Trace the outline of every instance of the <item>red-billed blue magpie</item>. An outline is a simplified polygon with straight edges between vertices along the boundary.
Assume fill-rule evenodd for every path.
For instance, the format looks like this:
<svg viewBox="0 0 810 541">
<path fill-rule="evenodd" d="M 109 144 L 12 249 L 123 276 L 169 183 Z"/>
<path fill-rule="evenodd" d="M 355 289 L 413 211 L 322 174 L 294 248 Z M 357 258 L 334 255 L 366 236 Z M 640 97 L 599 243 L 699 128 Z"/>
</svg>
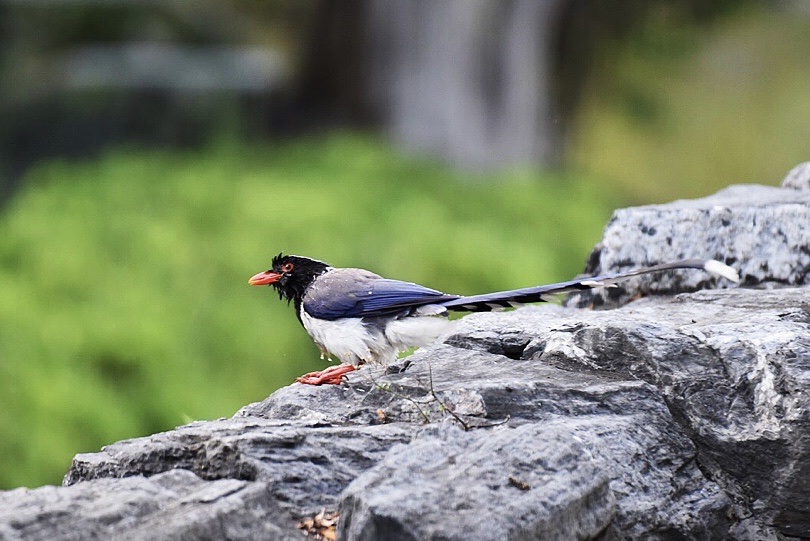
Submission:
<svg viewBox="0 0 810 541">
<path fill-rule="evenodd" d="M 367 270 L 352 268 L 334 268 L 324 262 L 300 256 L 280 254 L 272 259 L 272 269 L 256 274 L 248 280 L 250 285 L 272 285 L 281 298 L 293 303 L 299 320 L 324 355 L 333 354 L 345 364 L 300 377 L 297 381 L 310 384 L 339 383 L 343 374 L 366 362 L 390 363 L 401 351 L 430 344 L 453 329 L 454 322 L 447 318 L 449 311 L 486 311 L 545 301 L 553 294 L 608 286 L 637 275 L 676 269 L 701 269 L 737 282 L 737 271 L 718 261 L 694 259 L 673 262 L 626 272 L 572 280 L 553 284 L 472 296 L 448 294 L 413 283 L 384 278 Z"/>
</svg>

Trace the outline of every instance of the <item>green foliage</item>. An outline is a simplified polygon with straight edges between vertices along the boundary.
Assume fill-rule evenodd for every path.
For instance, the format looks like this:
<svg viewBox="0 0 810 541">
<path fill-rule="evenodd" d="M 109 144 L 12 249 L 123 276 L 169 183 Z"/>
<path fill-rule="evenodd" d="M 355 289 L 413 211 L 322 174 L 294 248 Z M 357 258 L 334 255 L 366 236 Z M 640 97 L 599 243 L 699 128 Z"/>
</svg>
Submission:
<svg viewBox="0 0 810 541">
<path fill-rule="evenodd" d="M 118 150 L 84 163 L 49 162 L 30 172 L 22 190 L 0 216 L 0 455 L 0 487 L 59 482 L 75 453 L 95 450 L 106 443 L 167 429 L 190 420 L 232 415 L 239 406 L 262 398 L 304 372 L 325 367 L 293 313 L 267 288 L 249 288 L 246 278 L 268 267 L 271 256 L 282 251 L 314 256 L 340 266 L 360 265 L 391 277 L 416 281 L 451 292 L 474 293 L 567 279 L 578 273 L 616 202 L 590 189 L 582 179 L 517 172 L 471 179 L 431 163 L 402 158 L 369 138 L 346 134 L 270 146 L 252 146 L 224 140 L 201 152 Z"/>
</svg>

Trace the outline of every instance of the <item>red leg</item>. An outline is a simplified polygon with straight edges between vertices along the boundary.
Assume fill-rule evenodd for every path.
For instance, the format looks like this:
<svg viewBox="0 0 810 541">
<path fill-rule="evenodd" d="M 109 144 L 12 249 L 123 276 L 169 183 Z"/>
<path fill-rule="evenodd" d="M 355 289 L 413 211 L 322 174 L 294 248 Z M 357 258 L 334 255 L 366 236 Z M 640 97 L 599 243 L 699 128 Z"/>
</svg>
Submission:
<svg viewBox="0 0 810 541">
<path fill-rule="evenodd" d="M 295 381 L 299 383 L 311 385 L 336 384 L 340 384 L 342 380 L 343 375 L 356 369 L 353 365 L 345 363 L 337 366 L 332 366 L 322 371 L 308 373 L 297 378 Z"/>
</svg>

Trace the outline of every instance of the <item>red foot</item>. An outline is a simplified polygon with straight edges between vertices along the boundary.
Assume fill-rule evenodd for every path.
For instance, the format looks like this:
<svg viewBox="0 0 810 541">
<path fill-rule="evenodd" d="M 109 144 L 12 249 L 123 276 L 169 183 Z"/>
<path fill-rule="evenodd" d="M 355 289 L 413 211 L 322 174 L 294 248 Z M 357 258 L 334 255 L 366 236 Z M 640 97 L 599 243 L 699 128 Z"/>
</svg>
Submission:
<svg viewBox="0 0 810 541">
<path fill-rule="evenodd" d="M 314 385 L 333 384 L 340 384 L 344 374 L 356 370 L 354 366 L 350 364 L 343 364 L 330 367 L 322 371 L 308 373 L 297 378 L 295 381 L 302 384 Z"/>
</svg>

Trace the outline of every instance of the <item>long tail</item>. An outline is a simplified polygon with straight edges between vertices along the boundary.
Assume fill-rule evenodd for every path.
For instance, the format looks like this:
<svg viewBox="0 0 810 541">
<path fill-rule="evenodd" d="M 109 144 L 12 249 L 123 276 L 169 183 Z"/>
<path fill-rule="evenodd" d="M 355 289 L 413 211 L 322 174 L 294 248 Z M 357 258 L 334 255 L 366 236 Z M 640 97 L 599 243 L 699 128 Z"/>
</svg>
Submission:
<svg viewBox="0 0 810 541">
<path fill-rule="evenodd" d="M 716 260 L 689 259 L 670 263 L 661 264 L 626 272 L 572 280 L 563 282 L 520 289 L 472 296 L 460 297 L 440 304 L 449 310 L 460 311 L 489 311 L 497 309 L 513 307 L 528 303 L 547 302 L 552 295 L 573 291 L 593 289 L 599 287 L 608 287 L 634 276 L 676 269 L 696 269 L 703 270 L 711 274 L 723 277 L 734 282 L 739 282 L 738 273 L 732 268 Z"/>
</svg>

